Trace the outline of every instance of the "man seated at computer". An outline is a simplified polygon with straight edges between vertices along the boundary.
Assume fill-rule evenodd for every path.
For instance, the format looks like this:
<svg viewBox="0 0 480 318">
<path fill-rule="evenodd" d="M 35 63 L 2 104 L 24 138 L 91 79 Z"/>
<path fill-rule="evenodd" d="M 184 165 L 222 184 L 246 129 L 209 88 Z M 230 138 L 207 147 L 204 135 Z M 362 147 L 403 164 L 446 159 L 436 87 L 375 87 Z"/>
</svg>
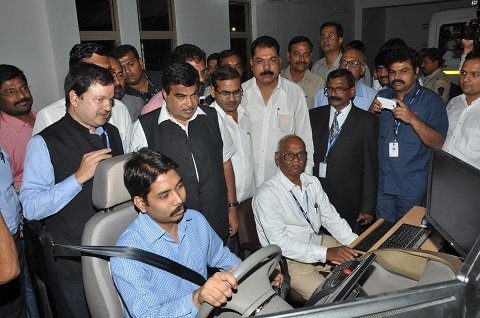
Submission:
<svg viewBox="0 0 480 318">
<path fill-rule="evenodd" d="M 166 257 L 195 271 L 207 278 L 207 266 L 218 268 L 225 271 L 215 273 L 204 285 L 200 286 L 157 268 L 134 260 L 119 258 L 111 258 L 111 267 L 113 278 L 127 309 L 126 316 L 141 317 L 194 317 L 202 303 L 206 302 L 217 308 L 225 303 L 237 286 L 237 282 L 233 275 L 227 271 L 238 265 L 241 261 L 223 245 L 222 241 L 200 212 L 185 208 L 186 192 L 181 179 L 176 170 L 177 164 L 167 157 L 147 148 L 141 148 L 138 152 L 134 152 L 130 160 L 126 162 L 124 169 L 124 183 L 132 198 L 135 206 L 140 212 L 138 216 L 119 238 L 117 245 L 134 247 Z M 279 286 L 283 278 L 282 274 L 277 274 L 271 286 Z"/>
<path fill-rule="evenodd" d="M 262 245 L 275 244 L 281 247 L 282 254 L 286 257 L 291 278 L 291 288 L 300 293 L 304 299 L 308 300 L 315 290 L 324 279 L 319 270 L 328 271 L 329 267 L 324 262 L 333 261 L 343 262 L 355 259 L 357 255 L 355 251 L 348 247 L 340 245 L 348 245 L 357 238 L 346 221 L 340 217 L 334 206 L 330 203 L 317 178 L 304 173 L 307 156 L 305 144 L 301 138 L 295 135 L 287 135 L 279 141 L 275 159 L 278 169 L 277 173 L 258 188 L 253 200 L 253 208 L 259 240 Z M 322 235 L 320 231 L 322 225 L 334 236 Z"/>
</svg>

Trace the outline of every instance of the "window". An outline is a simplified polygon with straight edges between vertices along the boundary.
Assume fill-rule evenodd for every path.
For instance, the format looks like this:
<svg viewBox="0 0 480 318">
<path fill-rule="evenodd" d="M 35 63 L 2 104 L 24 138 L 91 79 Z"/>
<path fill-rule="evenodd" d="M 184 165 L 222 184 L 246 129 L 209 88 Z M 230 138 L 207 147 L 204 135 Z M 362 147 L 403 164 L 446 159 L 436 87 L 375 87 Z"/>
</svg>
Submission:
<svg viewBox="0 0 480 318">
<path fill-rule="evenodd" d="M 143 59 L 147 70 L 161 70 L 164 63 L 171 53 L 172 49 L 176 43 L 176 36 L 173 9 L 173 4 L 171 0 L 137 0 L 137 4 L 139 24 L 140 39 Z"/>
<path fill-rule="evenodd" d="M 230 44 L 231 48 L 240 54 L 245 64 L 247 78 L 249 78 L 250 70 L 250 66 L 248 62 L 250 58 L 251 30 L 250 25 L 251 27 L 250 3 L 247 1 L 230 1 L 229 4 L 230 37 Z"/>
<path fill-rule="evenodd" d="M 93 42 L 101 44 L 109 48 L 113 48 L 116 44 L 120 42 L 120 38 L 118 30 L 118 21 L 116 13 L 116 1 L 112 0 L 76 0 L 77 16 L 81 42 Z"/>
</svg>

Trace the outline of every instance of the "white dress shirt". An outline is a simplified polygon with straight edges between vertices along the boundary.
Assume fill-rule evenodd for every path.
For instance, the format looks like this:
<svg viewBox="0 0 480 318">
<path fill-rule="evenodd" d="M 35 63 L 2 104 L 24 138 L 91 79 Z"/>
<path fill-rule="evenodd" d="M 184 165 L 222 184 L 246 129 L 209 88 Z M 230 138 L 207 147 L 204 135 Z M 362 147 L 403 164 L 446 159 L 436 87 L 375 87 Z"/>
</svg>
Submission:
<svg viewBox="0 0 480 318">
<path fill-rule="evenodd" d="M 242 103 L 250 117 L 252 132 L 252 142 L 253 150 L 255 182 L 257 187 L 264 181 L 275 174 L 276 170 L 276 164 L 274 160 L 274 156 L 277 149 L 278 141 L 283 137 L 290 134 L 294 134 L 302 138 L 305 143 L 308 154 L 307 165 L 305 171 L 308 174 L 312 174 L 313 168 L 313 145 L 312 134 L 308 110 L 306 103 L 305 94 L 299 86 L 292 82 L 279 76 L 277 86 L 268 100 L 267 104 L 265 104 L 259 88 L 256 83 L 256 79 L 253 78 L 242 84 L 244 92 Z"/>
<path fill-rule="evenodd" d="M 241 104 L 237 109 L 238 117 L 238 123 L 215 102 L 211 106 L 215 108 L 219 116 L 223 119 L 232 139 L 234 144 L 237 146 L 237 150 L 231 159 L 235 176 L 236 193 L 238 202 L 241 202 L 253 196 L 255 189 L 255 184 L 253 170 L 253 159 L 250 122 L 248 114 Z"/>
<path fill-rule="evenodd" d="M 480 169 L 480 98 L 473 101 L 470 106 L 466 104 L 466 95 L 463 94 L 452 99 L 447 106 L 447 111 L 449 123 L 449 127 L 444 145 L 443 150 L 464 161 Z"/>
<path fill-rule="evenodd" d="M 319 237 L 316 233 L 322 224 L 340 244 L 347 245 L 354 241 L 357 237 L 344 219 L 341 218 L 323 190 L 319 181 L 316 177 L 302 173 L 301 178 L 302 187 L 295 185 L 278 169 L 275 175 L 260 186 L 253 199 L 253 208 L 259 240 L 262 246 L 276 243 L 282 250 L 282 254 L 286 257 L 297 261 L 306 263 L 325 262 L 326 258 L 327 248 L 320 245 Z M 309 224 L 289 191 L 292 191 L 306 213 L 313 227 Z"/>
<path fill-rule="evenodd" d="M 235 145 L 221 116 L 218 116 L 219 127 L 223 144 L 223 163 L 229 160 L 237 150 Z M 138 119 L 133 125 L 131 138 L 130 141 L 129 152 L 135 151 L 143 147 L 148 147 L 148 143 L 142 126 Z M 193 120 L 199 115 L 207 116 L 206 114 L 202 109 L 198 107 L 192 117 L 188 120 L 187 125 L 183 125 L 169 114 L 167 107 L 161 107 L 158 120 L 158 124 L 162 123 L 163 121 L 170 120 L 180 126 L 186 133 L 188 138 L 188 123 Z M 199 179 L 197 166 L 192 153 L 192 156 L 197 176 L 197 180 Z"/>
<path fill-rule="evenodd" d="M 132 122 L 130 114 L 126 106 L 119 100 L 115 99 L 110 118 L 108 122 L 116 127 L 119 131 L 123 146 L 124 151 L 127 152 L 129 138 L 131 133 L 132 126 Z M 44 129 L 62 118 L 66 112 L 66 105 L 65 98 L 60 100 L 41 109 L 37 114 L 32 135 L 36 135 Z"/>
<path fill-rule="evenodd" d="M 339 125 L 340 130 L 341 129 L 352 107 L 352 103 L 350 101 L 349 104 L 341 110 L 340 114 L 337 117 L 337 121 Z M 333 107 L 330 108 L 329 126 L 328 127 L 330 128 L 332 126 L 334 115 L 336 111 L 337 110 Z"/>
</svg>

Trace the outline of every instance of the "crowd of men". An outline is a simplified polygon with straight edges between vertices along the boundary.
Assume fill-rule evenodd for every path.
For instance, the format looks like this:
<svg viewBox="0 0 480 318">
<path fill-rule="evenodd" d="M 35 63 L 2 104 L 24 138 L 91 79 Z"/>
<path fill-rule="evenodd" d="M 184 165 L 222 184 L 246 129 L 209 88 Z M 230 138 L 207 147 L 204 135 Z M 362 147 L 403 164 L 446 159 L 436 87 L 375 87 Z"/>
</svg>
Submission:
<svg viewBox="0 0 480 318">
<path fill-rule="evenodd" d="M 326 22 L 320 28 L 320 49 L 324 57 L 312 64 L 313 42 L 305 36 L 293 37 L 284 53 L 274 38 L 262 35 L 251 43 L 251 78 L 247 79 L 246 65 L 239 52 L 227 50 L 207 56 L 201 48 L 191 44 L 177 46 L 162 72 L 147 71 L 135 47 L 124 43 L 110 51 L 95 43 L 76 44 L 70 51 L 69 69 L 64 86 L 65 97 L 35 113 L 29 84 L 24 72 L 14 65 L 0 64 L 0 284 L 0 313 L 1 317 L 39 317 L 21 236 L 23 219 L 41 221 L 56 243 L 80 244 L 84 225 L 97 212 L 91 202 L 94 173 L 99 162 L 124 153 L 135 152 L 125 167 L 125 184 L 140 215 L 121 237 L 118 244 L 141 248 L 170 258 L 192 268 L 207 278 L 207 265 L 225 270 L 212 276 L 203 287 L 134 261 L 112 258 L 113 278 L 126 305 L 127 316 L 193 316 L 204 301 L 218 307 L 226 301 L 238 283 L 228 271 L 241 262 L 227 247 L 233 248 L 239 225 L 238 206 L 251 197 L 258 236 L 262 245 L 275 244 L 280 246 L 289 266 L 292 288 L 308 299 L 324 278 L 318 271 L 329 271 L 327 261 L 349 261 L 357 256 L 348 246 L 376 217 L 396 222 L 415 205 L 424 206 L 427 192 L 428 163 L 431 149 L 440 148 L 480 169 L 480 50 L 475 49 L 472 41 L 462 40 L 465 55 L 458 82 L 463 93 L 451 99 L 451 84 L 442 71 L 442 52 L 435 48 L 424 49 L 419 53 L 400 39 L 390 39 L 378 50 L 371 73 L 366 63 L 365 46 L 360 40 L 343 45 L 343 27 L 335 22 Z M 55 271 L 72 317 L 89 317 L 89 312 L 83 288 L 80 258 L 56 256 Z M 384 108 L 377 96 L 394 100 L 396 107 L 391 110 Z M 285 53 L 289 65 L 282 71 L 281 63 Z"/>
</svg>

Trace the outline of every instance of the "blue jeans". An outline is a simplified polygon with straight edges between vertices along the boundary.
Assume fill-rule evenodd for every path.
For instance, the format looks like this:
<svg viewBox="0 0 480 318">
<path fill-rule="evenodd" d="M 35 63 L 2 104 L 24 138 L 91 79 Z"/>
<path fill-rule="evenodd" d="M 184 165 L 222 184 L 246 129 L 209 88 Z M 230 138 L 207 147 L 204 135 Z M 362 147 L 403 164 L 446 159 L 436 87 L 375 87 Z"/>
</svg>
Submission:
<svg viewBox="0 0 480 318">
<path fill-rule="evenodd" d="M 382 218 L 389 222 L 396 222 L 402 218 L 413 206 L 425 206 L 426 199 L 426 195 L 408 196 L 403 196 L 386 194 L 380 190 L 378 192 L 376 213 L 378 218 Z"/>
</svg>

